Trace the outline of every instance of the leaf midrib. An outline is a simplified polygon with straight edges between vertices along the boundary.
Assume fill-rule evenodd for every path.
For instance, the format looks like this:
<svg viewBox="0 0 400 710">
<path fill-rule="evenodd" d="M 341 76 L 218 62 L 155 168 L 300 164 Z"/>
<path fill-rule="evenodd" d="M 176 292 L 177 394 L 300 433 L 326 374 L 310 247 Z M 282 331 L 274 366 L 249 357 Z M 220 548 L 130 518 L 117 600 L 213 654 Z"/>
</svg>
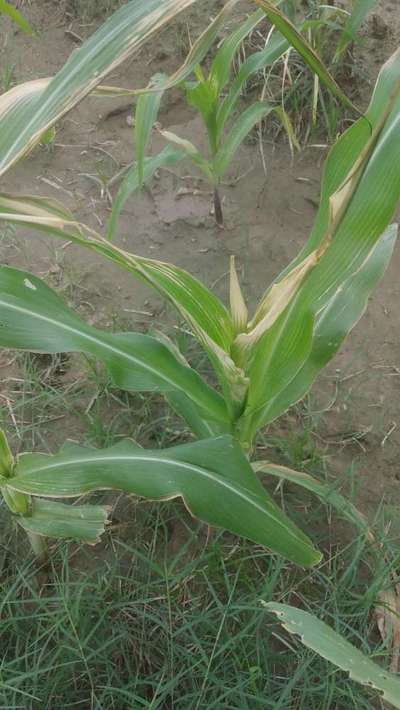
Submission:
<svg viewBox="0 0 400 710">
<path fill-rule="evenodd" d="M 48 465 L 32 468 L 27 474 L 19 476 L 17 474 L 14 478 L 9 480 L 9 485 L 13 487 L 12 483 L 23 480 L 29 482 L 29 477 L 36 473 L 42 473 L 47 470 L 57 469 L 62 467 L 106 462 L 111 463 L 125 461 L 132 462 L 144 462 L 169 465 L 175 468 L 181 468 L 200 475 L 216 483 L 249 503 L 271 519 L 277 525 L 284 529 L 291 537 L 296 540 L 300 539 L 266 508 L 257 502 L 254 498 L 247 495 L 239 488 L 232 486 L 229 481 L 223 478 L 218 473 L 210 472 L 194 464 L 190 464 L 182 461 L 149 455 L 128 455 L 98 456 L 85 457 L 71 461 L 65 460 L 56 463 L 52 462 Z M 184 492 L 179 491 L 175 494 L 185 496 Z M 305 541 L 301 540 L 308 548 L 312 549 Z M 67 494 L 62 497 L 75 497 Z M 104 488 L 106 490 L 113 487 L 112 486 Z M 46 496 L 46 494 L 42 493 L 40 495 Z"/>
</svg>

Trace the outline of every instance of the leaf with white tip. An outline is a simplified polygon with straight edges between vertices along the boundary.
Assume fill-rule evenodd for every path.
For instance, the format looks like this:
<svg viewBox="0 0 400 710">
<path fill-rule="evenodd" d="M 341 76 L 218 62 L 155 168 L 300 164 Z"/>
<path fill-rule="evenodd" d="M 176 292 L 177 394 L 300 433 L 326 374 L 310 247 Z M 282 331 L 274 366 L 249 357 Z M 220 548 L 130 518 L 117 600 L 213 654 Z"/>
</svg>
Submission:
<svg viewBox="0 0 400 710">
<path fill-rule="evenodd" d="M 132 0 L 120 8 L 90 37 L 78 48 L 74 50 L 60 71 L 54 76 L 41 93 L 36 94 L 33 99 L 8 106 L 8 110 L 4 111 L 0 96 L 0 175 L 36 144 L 43 133 L 101 83 L 103 77 L 112 71 L 147 41 L 152 34 L 159 29 L 181 11 L 193 4 L 193 0 Z M 20 86 L 19 90 L 23 93 L 24 89 Z"/>
</svg>

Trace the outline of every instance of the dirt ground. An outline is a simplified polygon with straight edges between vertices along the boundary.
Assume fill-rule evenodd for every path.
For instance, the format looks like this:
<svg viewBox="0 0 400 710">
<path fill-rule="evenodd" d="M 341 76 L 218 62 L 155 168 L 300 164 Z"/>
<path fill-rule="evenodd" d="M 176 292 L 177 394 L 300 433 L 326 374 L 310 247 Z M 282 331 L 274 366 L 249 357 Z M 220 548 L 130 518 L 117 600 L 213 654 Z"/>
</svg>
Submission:
<svg viewBox="0 0 400 710">
<path fill-rule="evenodd" d="M 272 142 L 265 136 L 266 176 L 262 168 L 258 144 L 247 143 L 237 156 L 223 191 L 227 223 L 224 232 L 216 228 L 210 212 L 210 196 L 201 180 L 187 176 L 192 170 L 187 164 L 162 173 L 143 194 L 130 198 L 120 220 L 117 241 L 134 253 L 177 263 L 202 279 L 221 296 L 226 297 L 229 254 L 236 254 L 248 300 L 251 305 L 305 242 L 313 223 L 319 192 L 321 171 L 327 148 L 319 142 L 306 147 L 293 163 L 285 142 Z M 367 313 L 327 371 L 322 374 L 313 391 L 312 410 L 319 413 L 318 441 L 335 475 L 356 470 L 356 503 L 372 516 L 383 497 L 392 504 L 400 501 L 400 324 L 398 319 L 400 254 L 399 246 L 383 282 L 372 296 Z M 59 123 L 54 146 L 39 149 L 5 176 L 1 188 L 11 192 L 49 195 L 63 201 L 82 220 L 101 232 L 111 209 L 106 195 L 102 195 L 101 184 L 133 159 L 130 100 L 88 99 Z M 19 232 L 18 240 L 4 235 L 1 244 L 1 262 L 29 269 L 59 285 L 73 284 L 74 300 L 86 318 L 97 324 L 110 325 L 117 314 L 119 322 L 143 329 L 172 317 L 158 297 L 125 274 L 84 250 L 54 242 L 33 234 Z M 62 65 L 81 38 L 92 32 L 95 26 L 65 14 L 65 4 L 47 0 L 39 0 L 23 6 L 28 18 L 40 33 L 40 39 L 28 38 L 5 23 L 0 33 L 0 68 L 14 67 L 13 77 L 16 82 L 52 75 Z M 357 72 L 363 77 L 361 101 L 365 105 L 381 64 L 400 42 L 400 0 L 381 0 L 363 29 L 362 43 L 355 50 Z M 110 77 L 108 83 L 132 87 L 143 86 L 156 71 L 171 72 L 181 61 L 187 42 L 186 16 Z M 162 126 L 205 145 L 200 123 L 183 103 L 175 90 L 165 100 L 160 118 Z M 221 3 L 201 1 L 190 14 L 190 29 L 203 25 Z M 159 138 L 154 136 L 153 151 L 162 146 Z M 287 421 L 300 426 L 295 415 Z"/>
</svg>

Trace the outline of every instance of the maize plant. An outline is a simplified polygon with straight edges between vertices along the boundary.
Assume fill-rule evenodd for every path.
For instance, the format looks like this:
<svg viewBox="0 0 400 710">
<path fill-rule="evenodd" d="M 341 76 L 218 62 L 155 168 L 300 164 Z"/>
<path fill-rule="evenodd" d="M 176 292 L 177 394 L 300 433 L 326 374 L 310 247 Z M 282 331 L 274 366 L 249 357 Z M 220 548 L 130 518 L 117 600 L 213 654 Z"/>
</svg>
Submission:
<svg viewBox="0 0 400 710">
<path fill-rule="evenodd" d="M 200 49 L 204 44 L 204 37 L 195 43 L 186 63 L 193 73 L 193 80 L 181 82 L 187 104 L 196 109 L 203 122 L 208 144 L 208 155 L 204 155 L 196 145 L 168 130 L 160 130 L 160 135 L 171 144 L 154 157 L 145 157 L 153 125 L 156 121 L 163 94 L 175 79 L 159 73 L 152 78 L 152 91 L 139 97 L 136 108 L 134 133 L 136 153 L 136 160 L 127 172 L 115 199 L 108 230 L 109 239 L 113 237 L 119 213 L 130 194 L 142 187 L 160 167 L 171 165 L 186 158 L 194 164 L 209 183 L 213 193 L 213 210 L 217 225 L 223 228 L 224 220 L 220 188 L 221 180 L 228 169 L 237 150 L 256 125 L 272 113 L 277 116 L 287 134 L 291 151 L 300 148 L 287 113 L 281 103 L 273 103 L 263 100 L 254 102 L 233 119 L 245 86 L 251 77 L 271 66 L 297 43 L 308 64 L 314 69 L 318 87 L 320 78 L 332 94 L 355 112 L 357 111 L 301 34 L 325 30 L 331 18 L 337 14 L 337 8 L 326 7 L 324 15 L 319 20 L 305 20 L 296 28 L 276 7 L 259 1 L 260 9 L 251 15 L 231 34 L 223 42 L 217 52 L 206 75 L 200 63 L 195 65 L 196 58 L 204 54 Z M 245 39 L 260 23 L 266 16 L 285 31 L 285 36 L 279 32 L 270 33 L 264 48 L 251 54 L 241 65 L 233 81 L 229 84 L 236 54 Z M 232 1 L 213 23 L 212 28 L 219 27 Z"/>
<path fill-rule="evenodd" d="M 79 352 L 92 356 L 104 364 L 115 386 L 128 391 L 160 392 L 193 431 L 195 442 L 162 450 L 146 450 L 127 440 L 107 449 L 93 449 L 68 443 L 55 455 L 25 452 L 14 459 L 3 436 L 1 447 L 0 485 L 5 502 L 35 544 L 43 536 L 71 537 L 94 542 L 101 532 L 107 511 L 97 506 L 72 506 L 62 501 L 109 488 L 156 500 L 181 497 L 194 516 L 258 543 L 305 567 L 317 564 L 321 556 L 307 536 L 275 505 L 256 473 L 293 479 L 326 500 L 328 490 L 312 478 L 254 458 L 256 434 L 305 395 L 321 369 L 328 363 L 363 313 L 370 293 L 384 273 L 393 251 L 397 229 L 390 225 L 400 194 L 400 51 L 382 67 L 368 111 L 341 136 L 328 155 L 322 182 L 321 203 L 311 235 L 300 254 L 266 290 L 253 314 L 249 315 L 232 258 L 229 308 L 203 284 L 179 267 L 129 253 L 80 222 L 59 202 L 41 197 L 0 194 L 0 219 L 75 243 L 101 255 L 151 287 L 172 303 L 208 356 L 218 384 L 213 388 L 190 366 L 174 343 L 165 338 L 129 332 L 113 333 L 90 326 L 37 276 L 6 266 L 0 267 L 0 347 L 50 353 Z M 147 4 L 134 0 L 114 14 L 68 61 L 57 76 L 17 87 L 0 98 L 0 174 L 34 146 L 53 123 L 86 94 L 98 88 L 103 77 L 177 11 L 191 4 L 190 0 L 151 0 Z M 329 500 L 359 526 L 365 525 L 352 506 L 337 494 Z M 196 51 L 203 53 L 216 27 L 216 22 L 203 35 Z M 192 56 L 177 73 L 179 80 L 201 60 Z M 323 71 L 305 46 L 305 58 L 322 76 Z M 111 94 L 124 91 L 104 86 L 99 90 Z"/>
</svg>

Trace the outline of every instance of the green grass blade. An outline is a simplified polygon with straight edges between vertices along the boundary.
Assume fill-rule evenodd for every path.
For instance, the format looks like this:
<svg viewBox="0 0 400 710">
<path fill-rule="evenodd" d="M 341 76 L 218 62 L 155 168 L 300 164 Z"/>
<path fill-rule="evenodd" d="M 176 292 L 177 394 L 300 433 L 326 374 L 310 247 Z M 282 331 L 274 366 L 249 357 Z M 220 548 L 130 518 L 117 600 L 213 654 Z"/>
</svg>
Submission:
<svg viewBox="0 0 400 710">
<path fill-rule="evenodd" d="M 135 114 L 135 128 L 134 130 L 139 189 L 143 188 L 144 176 L 144 160 L 153 127 L 158 115 L 160 105 L 167 79 L 166 75 L 162 74 L 156 74 L 152 79 L 150 85 L 153 89 L 160 88 L 160 91 L 155 91 L 139 96 L 137 103 Z"/>
<path fill-rule="evenodd" d="M 101 331 L 85 323 L 79 316 L 66 306 L 56 293 L 39 279 L 28 273 L 7 267 L 0 267 L 0 310 L 2 326 L 0 330 L 0 346 L 42 352 L 85 352 L 104 362 L 116 387 L 134 391 L 158 391 L 163 393 L 178 390 L 189 396 L 197 407 L 212 419 L 227 421 L 228 417 L 224 402 L 216 392 L 203 382 L 196 372 L 173 354 L 171 349 L 155 338 L 141 334 L 131 333 L 115 334 Z"/>
<path fill-rule="evenodd" d="M 244 111 L 236 121 L 232 127 L 226 139 L 220 148 L 214 160 L 214 172 L 217 177 L 221 177 L 225 172 L 230 164 L 234 155 L 242 143 L 254 126 L 276 108 L 271 104 L 267 102 L 255 102 Z"/>
<path fill-rule="evenodd" d="M 353 0 L 351 11 L 339 40 L 334 57 L 334 62 L 338 62 L 350 43 L 354 40 L 361 25 L 365 18 L 372 8 L 376 6 L 378 0 Z"/>
<path fill-rule="evenodd" d="M 137 161 L 133 164 L 124 177 L 117 193 L 114 199 L 111 213 L 107 228 L 107 236 L 109 240 L 112 240 L 116 230 L 119 216 L 126 202 L 131 195 L 140 189 L 142 183 L 147 184 L 159 168 L 174 165 L 185 157 L 185 153 L 168 146 L 155 157 L 144 158 L 142 179 L 139 174 L 139 167 Z"/>
<path fill-rule="evenodd" d="M 289 19 L 267 0 L 254 0 L 263 10 L 268 18 L 280 33 L 287 39 L 290 44 L 302 57 L 305 62 L 314 73 L 318 75 L 320 79 L 333 94 L 342 102 L 359 115 L 360 112 L 343 92 L 327 68 L 311 46 Z"/>
<path fill-rule="evenodd" d="M 15 7 L 5 0 L 0 0 L 0 15 L 4 14 L 10 17 L 13 22 L 22 30 L 27 34 L 32 35 L 34 32 L 31 26 L 24 16 Z"/>
<path fill-rule="evenodd" d="M 273 602 L 263 603 L 267 610 L 277 615 L 284 628 L 291 634 L 299 635 L 302 643 L 342 670 L 347 671 L 352 679 L 371 688 L 377 689 L 384 699 L 396 708 L 400 708 L 400 680 L 398 676 L 385 670 L 351 644 L 342 636 L 336 632 L 329 626 L 311 614 L 298 608 Z"/>
<path fill-rule="evenodd" d="M 19 457 L 14 476 L 7 484 L 15 490 L 45 497 L 76 497 L 92 491 L 105 489 L 122 490 L 140 497 L 161 500 L 182 497 L 191 513 L 202 520 L 269 547 L 295 562 L 306 566 L 316 564 L 321 557 L 304 534 L 298 530 L 269 497 L 251 468 L 239 445 L 229 435 L 163 450 L 154 451 L 141 449 L 127 441 L 105 450 L 68 448 L 53 456 L 37 454 L 25 454 Z"/>
<path fill-rule="evenodd" d="M 19 103 L 10 107 L 5 112 L 0 98 L 0 175 L 36 144 L 42 134 L 82 99 L 99 85 L 104 76 L 113 70 L 142 45 L 155 31 L 168 22 L 179 12 L 192 4 L 196 0 L 145 0 L 131 0 L 112 15 L 94 34 L 72 53 L 69 59 L 40 95 L 32 101 Z M 23 86 L 18 88 L 23 94 Z"/>
<path fill-rule="evenodd" d="M 32 506 L 29 516 L 19 516 L 17 520 L 20 526 L 27 531 L 41 536 L 59 538 L 71 539 L 91 544 L 96 544 L 105 530 L 109 510 L 106 506 L 84 505 L 69 505 L 58 502 L 38 499 L 33 499 Z"/>
</svg>

